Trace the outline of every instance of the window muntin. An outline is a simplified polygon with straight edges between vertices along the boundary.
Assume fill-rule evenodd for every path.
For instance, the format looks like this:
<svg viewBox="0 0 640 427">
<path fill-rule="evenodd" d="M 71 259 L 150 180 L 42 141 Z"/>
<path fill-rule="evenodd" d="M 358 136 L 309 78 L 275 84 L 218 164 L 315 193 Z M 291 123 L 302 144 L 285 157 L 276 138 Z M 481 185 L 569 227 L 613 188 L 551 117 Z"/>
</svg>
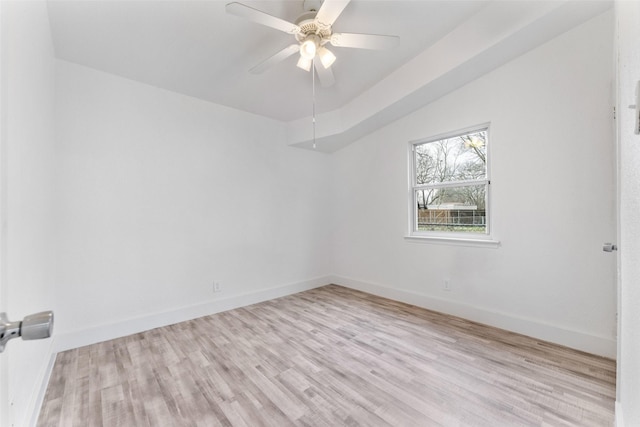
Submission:
<svg viewBox="0 0 640 427">
<path fill-rule="evenodd" d="M 488 126 L 483 126 L 423 141 L 411 143 L 412 163 L 412 225 L 411 234 L 416 236 L 443 235 L 486 236 L 488 232 L 488 192 L 489 182 L 487 158 Z"/>
</svg>

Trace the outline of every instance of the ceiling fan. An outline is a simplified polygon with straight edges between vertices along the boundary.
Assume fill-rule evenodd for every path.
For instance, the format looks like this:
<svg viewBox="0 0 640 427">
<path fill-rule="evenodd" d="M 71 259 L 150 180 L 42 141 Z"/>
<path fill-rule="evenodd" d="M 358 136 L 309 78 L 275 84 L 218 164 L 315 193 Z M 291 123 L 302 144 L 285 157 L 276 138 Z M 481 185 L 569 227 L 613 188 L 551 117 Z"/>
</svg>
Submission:
<svg viewBox="0 0 640 427">
<path fill-rule="evenodd" d="M 379 50 L 394 48 L 399 43 L 399 37 L 387 35 L 344 33 L 334 33 L 331 27 L 351 0 L 304 0 L 304 13 L 299 16 L 294 23 L 290 22 L 237 2 L 233 2 L 226 5 L 226 12 L 275 29 L 294 35 L 297 42 L 286 47 L 249 70 L 252 74 L 259 74 L 299 51 L 300 57 L 296 66 L 309 72 L 314 65 L 322 86 L 327 87 L 335 82 L 331 66 L 337 58 L 325 45 L 329 44 L 335 47 L 357 48 Z"/>
</svg>

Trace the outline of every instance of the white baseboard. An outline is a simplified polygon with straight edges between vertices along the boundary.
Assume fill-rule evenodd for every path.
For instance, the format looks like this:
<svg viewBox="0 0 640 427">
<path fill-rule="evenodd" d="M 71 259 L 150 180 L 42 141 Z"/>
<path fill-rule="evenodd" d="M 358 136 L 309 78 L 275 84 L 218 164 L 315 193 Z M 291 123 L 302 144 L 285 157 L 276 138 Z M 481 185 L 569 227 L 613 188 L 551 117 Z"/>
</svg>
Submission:
<svg viewBox="0 0 640 427">
<path fill-rule="evenodd" d="M 117 338 L 209 315 L 285 296 L 323 286 L 331 283 L 329 275 L 309 280 L 218 299 L 199 304 L 165 312 L 151 314 L 144 316 L 133 318 L 54 336 L 53 352 L 55 353 Z"/>
<path fill-rule="evenodd" d="M 38 418 L 45 396 L 50 377 L 55 363 L 56 357 L 56 352 L 51 351 L 48 363 L 45 367 L 40 384 L 41 384 L 36 394 L 28 413 L 32 414 L 28 425 L 31 427 L 36 427 Z M 54 346 L 52 344 L 51 348 Z"/>
<path fill-rule="evenodd" d="M 621 403 L 617 400 L 616 399 L 615 406 L 615 427 L 625 427 L 623 417 L 622 407 Z"/>
<path fill-rule="evenodd" d="M 355 279 L 339 276 L 330 277 L 332 283 L 387 298 L 444 313 L 540 339 L 608 358 L 616 359 L 617 345 L 614 339 L 594 335 L 578 331 L 567 329 L 550 324 L 505 313 L 495 312 L 479 307 L 404 290 L 366 282 Z"/>
</svg>

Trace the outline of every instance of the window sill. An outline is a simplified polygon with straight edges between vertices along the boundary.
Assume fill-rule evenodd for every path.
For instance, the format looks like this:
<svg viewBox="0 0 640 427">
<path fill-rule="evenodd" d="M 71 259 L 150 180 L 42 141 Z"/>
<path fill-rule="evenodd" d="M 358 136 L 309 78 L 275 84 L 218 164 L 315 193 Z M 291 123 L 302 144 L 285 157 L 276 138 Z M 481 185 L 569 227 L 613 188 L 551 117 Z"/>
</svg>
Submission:
<svg viewBox="0 0 640 427">
<path fill-rule="evenodd" d="M 479 247 L 498 248 L 500 245 L 500 241 L 489 239 L 491 238 L 468 238 L 458 237 L 436 236 L 405 236 L 404 239 L 410 242 L 421 243 L 446 244 L 460 246 Z"/>
</svg>

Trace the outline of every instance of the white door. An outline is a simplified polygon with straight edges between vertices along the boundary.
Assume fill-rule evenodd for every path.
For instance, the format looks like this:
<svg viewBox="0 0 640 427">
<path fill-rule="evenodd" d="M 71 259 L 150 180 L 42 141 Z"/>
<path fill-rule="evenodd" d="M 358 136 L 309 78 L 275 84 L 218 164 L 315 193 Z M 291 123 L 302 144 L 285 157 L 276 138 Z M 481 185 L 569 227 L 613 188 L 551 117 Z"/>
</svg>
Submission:
<svg viewBox="0 0 640 427">
<path fill-rule="evenodd" d="M 4 72 L 5 66 L 3 59 L 5 58 L 5 30 L 3 24 L 3 2 L 0 0 L 0 312 L 8 312 L 7 299 L 6 278 L 6 267 L 5 238 L 4 227 L 6 216 L 5 204 L 6 196 L 4 173 L 6 173 L 3 167 L 6 152 L 5 147 L 6 141 L 5 116 L 6 118 L 5 92 L 6 86 L 5 82 L 6 76 Z M 9 384 L 8 376 L 9 374 L 8 358 L 6 353 L 0 353 L 0 427 L 10 427 L 10 408 L 8 392 Z"/>
</svg>

